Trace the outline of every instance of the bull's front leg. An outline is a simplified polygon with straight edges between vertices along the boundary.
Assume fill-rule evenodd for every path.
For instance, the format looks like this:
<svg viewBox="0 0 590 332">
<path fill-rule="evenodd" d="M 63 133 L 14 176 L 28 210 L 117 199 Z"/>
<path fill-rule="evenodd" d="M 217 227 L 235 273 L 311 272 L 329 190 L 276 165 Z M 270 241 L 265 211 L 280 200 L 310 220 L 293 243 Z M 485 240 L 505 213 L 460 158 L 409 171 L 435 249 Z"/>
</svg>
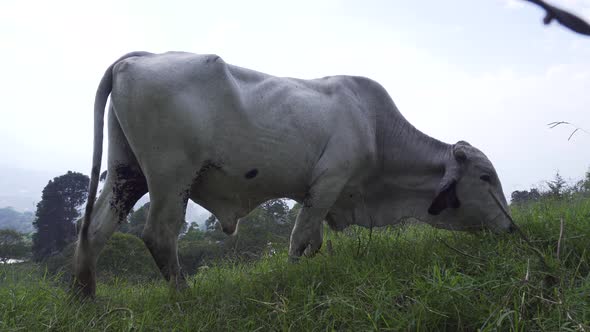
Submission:
<svg viewBox="0 0 590 332">
<path fill-rule="evenodd" d="M 303 203 L 303 206 L 298 215 L 290 237 L 289 258 L 291 262 L 297 261 L 301 255 L 312 256 L 320 250 L 323 240 L 323 222 L 328 212 L 338 197 L 346 179 L 341 176 L 327 176 L 318 180 L 308 193 L 306 198 Z"/>
<path fill-rule="evenodd" d="M 290 240 L 289 257 L 292 262 L 297 261 L 299 257 L 305 253 L 308 256 L 312 256 L 320 250 L 323 240 L 323 229 L 322 221 L 327 213 L 327 209 L 308 207 L 304 206 L 299 213 L 294 227 L 291 234 Z"/>
</svg>

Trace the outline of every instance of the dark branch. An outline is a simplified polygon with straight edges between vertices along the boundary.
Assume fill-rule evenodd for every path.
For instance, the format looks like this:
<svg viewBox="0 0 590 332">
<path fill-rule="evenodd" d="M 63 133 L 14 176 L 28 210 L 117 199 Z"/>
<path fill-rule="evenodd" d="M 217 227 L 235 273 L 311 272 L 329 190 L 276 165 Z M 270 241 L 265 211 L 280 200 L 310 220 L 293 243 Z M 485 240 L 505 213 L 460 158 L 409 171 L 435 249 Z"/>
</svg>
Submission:
<svg viewBox="0 0 590 332">
<path fill-rule="evenodd" d="M 543 21 L 545 25 L 550 24 L 553 19 L 557 20 L 557 22 L 571 30 L 584 35 L 590 36 L 590 25 L 578 16 L 566 11 L 551 5 L 542 0 L 526 0 L 539 6 L 546 11 L 546 15 Z"/>
</svg>

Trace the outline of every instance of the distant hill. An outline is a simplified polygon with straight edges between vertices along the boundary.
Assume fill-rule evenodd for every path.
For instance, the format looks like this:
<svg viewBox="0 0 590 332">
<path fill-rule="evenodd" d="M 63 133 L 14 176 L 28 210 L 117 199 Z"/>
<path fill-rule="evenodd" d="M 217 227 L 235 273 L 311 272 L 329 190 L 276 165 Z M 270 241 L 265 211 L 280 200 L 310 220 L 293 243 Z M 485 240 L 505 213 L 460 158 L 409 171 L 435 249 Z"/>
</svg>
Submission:
<svg viewBox="0 0 590 332">
<path fill-rule="evenodd" d="M 12 229 L 17 231 L 21 233 L 31 233 L 34 229 L 32 223 L 34 219 L 34 216 L 32 212 L 26 212 L 22 213 L 17 211 L 10 207 L 5 208 L 0 208 L 0 229 Z"/>
<path fill-rule="evenodd" d="M 15 210 L 21 212 L 29 211 L 34 212 L 36 208 L 36 204 L 40 201 L 43 188 L 47 185 L 49 181 L 55 177 L 61 175 L 57 172 L 30 170 L 0 165 L 0 208 L 11 207 Z"/>
</svg>

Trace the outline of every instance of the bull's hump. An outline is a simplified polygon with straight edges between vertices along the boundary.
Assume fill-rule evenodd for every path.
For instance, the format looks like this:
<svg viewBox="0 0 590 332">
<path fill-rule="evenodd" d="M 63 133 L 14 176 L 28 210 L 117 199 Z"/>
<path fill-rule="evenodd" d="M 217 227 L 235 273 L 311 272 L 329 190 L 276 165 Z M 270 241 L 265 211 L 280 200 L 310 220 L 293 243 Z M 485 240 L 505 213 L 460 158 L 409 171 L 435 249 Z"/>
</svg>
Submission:
<svg viewBox="0 0 590 332">
<path fill-rule="evenodd" d="M 118 63 L 115 69 L 117 73 L 126 72 L 132 74 L 132 76 L 138 79 L 145 78 L 151 81 L 193 81 L 196 79 L 207 80 L 213 78 L 220 78 L 225 77 L 227 65 L 220 56 L 213 54 L 206 54 L 206 55 L 183 52 L 169 52 L 167 53 L 150 55 L 150 56 L 128 58 Z"/>
</svg>

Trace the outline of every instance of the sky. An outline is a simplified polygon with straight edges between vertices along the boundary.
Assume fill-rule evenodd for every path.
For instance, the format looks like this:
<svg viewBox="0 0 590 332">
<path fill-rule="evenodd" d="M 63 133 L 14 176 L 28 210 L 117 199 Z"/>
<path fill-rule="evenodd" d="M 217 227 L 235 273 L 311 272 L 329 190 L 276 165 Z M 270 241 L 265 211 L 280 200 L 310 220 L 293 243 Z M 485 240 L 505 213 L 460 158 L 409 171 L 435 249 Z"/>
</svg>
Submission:
<svg viewBox="0 0 590 332">
<path fill-rule="evenodd" d="M 341 74 L 366 76 L 380 82 L 387 90 L 404 116 L 421 131 L 448 143 L 466 140 L 486 153 L 495 166 L 508 196 L 512 191 L 526 189 L 552 177 L 557 170 L 567 179 L 580 179 L 590 165 L 590 135 L 580 131 L 569 140 L 573 127 L 564 125 L 550 130 L 546 124 L 555 121 L 568 121 L 590 132 L 590 38 L 575 34 L 556 24 L 543 26 L 543 10 L 522 0 L 483 0 L 413 1 L 389 0 L 207 1 L 113 1 L 63 1 L 1 0 L 0 5 L 0 74 L 0 135 L 1 167 L 42 171 L 56 176 L 72 170 L 88 174 L 91 167 L 94 93 L 105 69 L 120 56 L 134 50 L 161 52 L 172 50 L 220 55 L 226 62 L 279 76 L 313 78 Z M 571 10 L 590 21 L 590 0 L 549 0 L 554 4 Z"/>
</svg>

